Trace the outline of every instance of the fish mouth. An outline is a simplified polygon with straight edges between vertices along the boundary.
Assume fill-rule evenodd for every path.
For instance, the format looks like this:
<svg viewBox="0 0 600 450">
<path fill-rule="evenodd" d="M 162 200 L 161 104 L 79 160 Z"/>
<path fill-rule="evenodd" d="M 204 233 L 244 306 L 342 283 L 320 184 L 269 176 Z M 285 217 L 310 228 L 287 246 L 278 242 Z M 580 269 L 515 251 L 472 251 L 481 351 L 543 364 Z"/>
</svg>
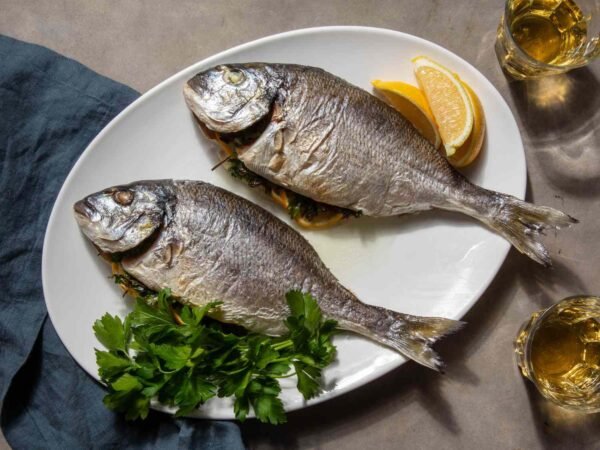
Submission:
<svg viewBox="0 0 600 450">
<path fill-rule="evenodd" d="M 85 199 L 79 201 L 75 203 L 73 207 L 76 217 L 88 220 L 88 221 L 92 221 L 92 219 L 97 212 L 95 208 Z"/>
<path fill-rule="evenodd" d="M 184 86 L 183 92 L 185 101 L 188 107 L 200 121 L 202 117 L 206 117 L 203 110 L 199 106 L 199 101 L 197 101 L 199 94 L 195 90 L 190 84 L 190 79 Z"/>
</svg>

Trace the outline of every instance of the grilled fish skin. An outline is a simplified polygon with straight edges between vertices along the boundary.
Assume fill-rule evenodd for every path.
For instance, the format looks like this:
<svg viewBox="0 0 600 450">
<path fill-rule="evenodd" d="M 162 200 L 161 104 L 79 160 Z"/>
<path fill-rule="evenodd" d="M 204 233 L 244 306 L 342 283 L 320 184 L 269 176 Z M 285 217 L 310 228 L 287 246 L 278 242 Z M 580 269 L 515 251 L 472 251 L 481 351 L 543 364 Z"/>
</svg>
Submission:
<svg viewBox="0 0 600 450">
<path fill-rule="evenodd" d="M 505 238 L 520 251 L 543 265 L 551 266 L 551 260 L 539 237 L 546 229 L 567 227 L 578 220 L 553 208 L 536 206 L 508 195 L 484 189 L 471 183 L 451 166 L 417 130 L 399 113 L 378 98 L 321 69 L 306 66 L 259 63 L 222 65 L 203 71 L 188 81 L 184 88 L 185 101 L 199 121 L 217 133 L 241 133 L 251 125 L 272 114 L 269 124 L 253 145 L 237 149 L 237 156 L 249 170 L 274 183 L 319 202 L 337 206 L 377 217 L 411 213 L 435 208 L 456 211 L 471 216 L 487 225 Z"/>
<path fill-rule="evenodd" d="M 96 245 L 109 253 L 117 251 L 123 253 L 122 266 L 125 271 L 151 289 L 170 288 L 175 296 L 194 305 L 203 305 L 216 299 L 224 302 L 213 317 L 219 320 L 241 325 L 253 331 L 279 336 L 286 331 L 283 321 L 290 313 L 284 298 L 287 291 L 296 289 L 311 293 L 317 300 L 325 317 L 338 320 L 340 327 L 377 341 L 430 368 L 439 369 L 442 363 L 430 345 L 442 336 L 458 329 L 463 323 L 448 319 L 413 316 L 365 304 L 338 282 L 306 240 L 293 229 L 266 211 L 246 200 L 220 188 L 198 181 L 159 180 L 136 182 L 128 185 L 114 187 L 88 196 L 74 205 L 75 218 L 84 234 Z"/>
</svg>

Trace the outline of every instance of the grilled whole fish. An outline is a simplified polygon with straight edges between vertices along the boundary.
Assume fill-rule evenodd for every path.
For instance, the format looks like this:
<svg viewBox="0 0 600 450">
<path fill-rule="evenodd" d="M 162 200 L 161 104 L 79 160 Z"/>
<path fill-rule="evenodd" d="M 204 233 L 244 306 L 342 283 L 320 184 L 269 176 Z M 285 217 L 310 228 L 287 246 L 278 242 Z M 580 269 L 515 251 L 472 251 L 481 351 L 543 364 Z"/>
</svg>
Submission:
<svg viewBox="0 0 600 450">
<path fill-rule="evenodd" d="M 550 265 L 551 260 L 539 237 L 548 228 L 561 228 L 576 222 L 574 218 L 555 209 L 529 204 L 511 196 L 481 188 L 471 183 L 451 166 L 436 150 L 403 116 L 378 98 L 321 69 L 296 65 L 250 63 L 221 65 L 199 73 L 188 81 L 184 88 L 186 103 L 200 122 L 209 129 L 225 136 L 244 137 L 245 131 L 261 124 L 260 134 L 251 144 L 236 147 L 237 156 L 249 170 L 273 183 L 319 202 L 377 217 L 398 215 L 436 208 L 460 212 L 476 218 L 501 235 L 519 250 L 541 264 Z"/>
<path fill-rule="evenodd" d="M 124 186 L 113 187 L 89 196 L 74 205 L 75 218 L 84 234 L 101 250 L 110 254 L 120 253 L 122 267 L 129 274 L 153 291 L 169 287 L 175 296 L 194 305 L 202 305 L 215 300 L 224 302 L 213 316 L 219 320 L 244 326 L 250 330 L 276 336 L 286 331 L 283 321 L 290 313 L 284 298 L 287 291 L 296 289 L 311 293 L 317 300 L 325 317 L 337 320 L 341 328 L 360 334 L 392 348 L 427 367 L 438 369 L 441 363 L 430 345 L 440 337 L 457 329 L 462 323 L 448 319 L 412 316 L 364 304 L 338 282 L 306 240 L 294 230 L 268 212 L 246 200 L 224 190 L 203 182 L 162 180 L 137 182 Z"/>
</svg>

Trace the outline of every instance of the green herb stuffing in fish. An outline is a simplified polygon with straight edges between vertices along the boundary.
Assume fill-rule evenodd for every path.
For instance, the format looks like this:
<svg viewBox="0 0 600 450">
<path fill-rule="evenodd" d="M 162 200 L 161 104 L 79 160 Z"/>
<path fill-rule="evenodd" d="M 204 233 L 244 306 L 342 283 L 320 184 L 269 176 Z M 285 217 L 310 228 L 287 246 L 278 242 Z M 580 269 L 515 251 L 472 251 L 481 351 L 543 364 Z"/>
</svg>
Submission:
<svg viewBox="0 0 600 450">
<path fill-rule="evenodd" d="M 460 212 L 476 218 L 501 235 L 519 250 L 541 264 L 550 265 L 551 260 L 539 237 L 548 228 L 560 229 L 578 221 L 554 208 L 533 205 L 508 195 L 484 189 L 471 183 L 451 166 L 417 130 L 399 113 L 378 98 L 321 69 L 297 65 L 249 63 L 220 65 L 197 74 L 183 87 L 186 103 L 200 122 L 217 134 L 244 136 L 245 131 L 258 123 L 262 124 L 262 133 L 253 141 L 236 148 L 237 157 L 249 170 L 273 183 L 319 202 L 377 217 L 405 214 L 436 208 Z"/>
<path fill-rule="evenodd" d="M 74 205 L 75 217 L 83 233 L 103 252 L 119 255 L 123 270 L 153 291 L 170 288 L 173 295 L 185 303 L 201 306 L 217 300 L 224 303 L 209 315 L 218 320 L 243 326 L 251 331 L 272 335 L 280 335 L 286 332 L 284 320 L 289 314 L 289 308 L 284 299 L 289 290 L 308 292 L 316 298 L 325 318 L 336 320 L 340 328 L 360 334 L 392 348 L 427 367 L 438 369 L 442 363 L 429 345 L 442 336 L 459 328 L 462 323 L 448 319 L 413 316 L 362 303 L 331 274 L 312 247 L 301 235 L 266 211 L 250 202 L 224 190 L 203 182 L 162 180 L 137 182 L 129 185 L 110 188 L 87 197 Z"/>
</svg>

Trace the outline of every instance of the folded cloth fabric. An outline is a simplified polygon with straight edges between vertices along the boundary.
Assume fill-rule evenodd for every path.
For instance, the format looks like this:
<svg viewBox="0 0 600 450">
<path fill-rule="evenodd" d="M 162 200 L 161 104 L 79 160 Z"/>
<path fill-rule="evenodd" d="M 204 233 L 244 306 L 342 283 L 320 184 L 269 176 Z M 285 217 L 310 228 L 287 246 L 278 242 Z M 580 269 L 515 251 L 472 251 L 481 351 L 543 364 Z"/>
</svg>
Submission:
<svg viewBox="0 0 600 450">
<path fill-rule="evenodd" d="M 42 47 L 0 36 L 0 285 L 2 289 L 0 300 L 0 397 L 2 430 L 9 444 L 16 449 L 43 448 L 47 449 L 136 448 L 183 448 L 232 449 L 243 448 L 239 429 L 235 423 L 198 420 L 176 419 L 153 411 L 145 422 L 126 423 L 121 416 L 106 409 L 102 403 L 104 389 L 80 368 L 65 350 L 46 314 L 41 281 L 42 244 L 49 214 L 62 183 L 77 158 L 96 134 L 115 116 L 140 95 L 133 90 L 99 75 L 78 63 Z"/>
</svg>

